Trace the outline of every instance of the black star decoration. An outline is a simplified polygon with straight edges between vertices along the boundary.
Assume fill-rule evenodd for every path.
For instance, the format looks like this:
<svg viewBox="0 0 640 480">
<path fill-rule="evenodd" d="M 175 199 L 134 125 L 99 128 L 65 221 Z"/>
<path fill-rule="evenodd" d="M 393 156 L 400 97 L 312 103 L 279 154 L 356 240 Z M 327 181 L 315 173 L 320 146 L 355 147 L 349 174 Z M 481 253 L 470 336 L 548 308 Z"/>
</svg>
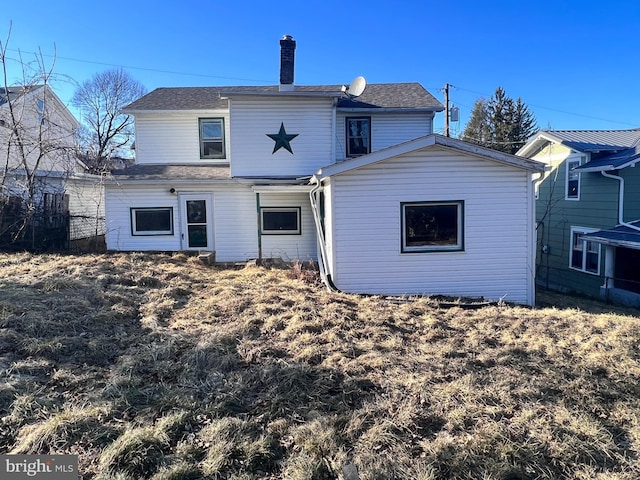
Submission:
<svg viewBox="0 0 640 480">
<path fill-rule="evenodd" d="M 280 148 L 284 148 L 293 154 L 290 142 L 292 140 L 299 135 L 297 134 L 287 134 L 283 123 L 281 123 L 280 129 L 277 134 L 265 134 L 270 138 L 275 141 L 274 148 L 272 154 L 275 154 Z"/>
</svg>

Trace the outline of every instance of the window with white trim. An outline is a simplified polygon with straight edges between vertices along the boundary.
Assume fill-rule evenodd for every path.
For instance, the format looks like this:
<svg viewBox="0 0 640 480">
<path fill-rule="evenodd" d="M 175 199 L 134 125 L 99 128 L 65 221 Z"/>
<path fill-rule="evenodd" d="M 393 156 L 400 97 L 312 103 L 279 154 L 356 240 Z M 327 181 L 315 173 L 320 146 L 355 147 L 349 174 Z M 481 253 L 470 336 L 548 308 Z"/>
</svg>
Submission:
<svg viewBox="0 0 640 480">
<path fill-rule="evenodd" d="M 590 241 L 581 239 L 580 236 L 587 233 L 591 233 L 597 230 L 578 227 L 571 227 L 570 257 L 570 268 L 575 270 L 598 275 L 600 267 L 601 244 Z"/>
<path fill-rule="evenodd" d="M 261 229 L 262 234 L 283 235 L 301 235 L 301 207 L 263 207 L 260 209 Z"/>
<path fill-rule="evenodd" d="M 459 201 L 445 202 L 423 202 L 401 203 L 402 239 L 401 251 L 404 253 L 419 252 L 450 251 L 464 251 L 463 237 L 464 225 L 464 201 Z"/>
<path fill-rule="evenodd" d="M 200 150 L 200 159 L 224 159 L 226 156 L 225 152 L 224 129 L 224 118 L 199 118 Z"/>
<path fill-rule="evenodd" d="M 578 159 L 566 160 L 566 176 L 565 195 L 565 199 L 570 200 L 580 200 L 581 173 L 579 171 L 575 171 L 574 169 L 584 163 L 585 157 L 581 157 Z"/>
<path fill-rule="evenodd" d="M 174 230 L 173 225 L 173 207 L 161 207 L 157 208 L 130 208 L 131 220 L 131 231 L 133 236 L 171 235 L 173 235 Z"/>
<path fill-rule="evenodd" d="M 345 121 L 346 125 L 346 135 L 347 157 L 354 157 L 370 153 L 371 149 L 371 117 L 346 117 Z"/>
</svg>

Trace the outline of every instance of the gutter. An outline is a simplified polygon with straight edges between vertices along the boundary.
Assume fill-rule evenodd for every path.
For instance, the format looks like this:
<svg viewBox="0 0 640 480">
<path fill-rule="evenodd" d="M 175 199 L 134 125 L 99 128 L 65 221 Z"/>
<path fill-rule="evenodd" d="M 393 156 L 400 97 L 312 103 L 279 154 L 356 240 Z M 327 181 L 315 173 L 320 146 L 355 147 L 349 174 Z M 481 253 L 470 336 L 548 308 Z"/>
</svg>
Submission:
<svg viewBox="0 0 640 480">
<path fill-rule="evenodd" d="M 624 179 L 617 175 L 610 174 L 604 171 L 599 172 L 605 177 L 614 179 L 619 181 L 619 205 L 618 220 L 619 224 L 626 227 L 636 231 L 640 231 L 640 227 L 635 226 L 630 223 L 624 221 Z"/>
</svg>

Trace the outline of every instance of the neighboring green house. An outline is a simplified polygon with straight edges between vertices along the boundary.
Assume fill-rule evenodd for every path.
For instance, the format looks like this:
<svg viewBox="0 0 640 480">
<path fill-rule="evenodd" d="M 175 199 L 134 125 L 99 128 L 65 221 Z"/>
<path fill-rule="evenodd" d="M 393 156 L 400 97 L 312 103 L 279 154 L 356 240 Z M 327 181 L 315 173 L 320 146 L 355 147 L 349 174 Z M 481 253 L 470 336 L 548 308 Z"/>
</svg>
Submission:
<svg viewBox="0 0 640 480">
<path fill-rule="evenodd" d="M 535 135 L 516 154 L 547 164 L 547 169 L 537 183 L 536 208 L 537 242 L 536 275 L 538 284 L 556 290 L 583 294 L 629 305 L 640 306 L 640 167 L 634 168 L 640 160 L 640 129 L 626 130 L 560 131 L 542 131 Z"/>
</svg>

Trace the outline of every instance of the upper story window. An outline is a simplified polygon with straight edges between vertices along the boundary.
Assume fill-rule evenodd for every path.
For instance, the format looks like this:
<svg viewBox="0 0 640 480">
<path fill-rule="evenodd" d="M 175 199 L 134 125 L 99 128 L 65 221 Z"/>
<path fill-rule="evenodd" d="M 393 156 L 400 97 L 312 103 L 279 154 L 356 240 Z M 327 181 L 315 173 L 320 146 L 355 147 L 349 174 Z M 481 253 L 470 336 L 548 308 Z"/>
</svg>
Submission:
<svg viewBox="0 0 640 480">
<path fill-rule="evenodd" d="M 346 117 L 346 135 L 347 157 L 354 157 L 370 153 L 371 149 L 371 117 Z"/>
<path fill-rule="evenodd" d="M 586 157 L 580 157 L 580 159 L 571 159 L 566 162 L 566 180 L 565 199 L 570 200 L 580 200 L 580 186 L 581 174 L 574 169 L 582 164 L 585 158 Z"/>
<path fill-rule="evenodd" d="M 200 159 L 225 159 L 224 122 L 224 118 L 201 118 L 199 121 L 200 147 Z"/>
</svg>

